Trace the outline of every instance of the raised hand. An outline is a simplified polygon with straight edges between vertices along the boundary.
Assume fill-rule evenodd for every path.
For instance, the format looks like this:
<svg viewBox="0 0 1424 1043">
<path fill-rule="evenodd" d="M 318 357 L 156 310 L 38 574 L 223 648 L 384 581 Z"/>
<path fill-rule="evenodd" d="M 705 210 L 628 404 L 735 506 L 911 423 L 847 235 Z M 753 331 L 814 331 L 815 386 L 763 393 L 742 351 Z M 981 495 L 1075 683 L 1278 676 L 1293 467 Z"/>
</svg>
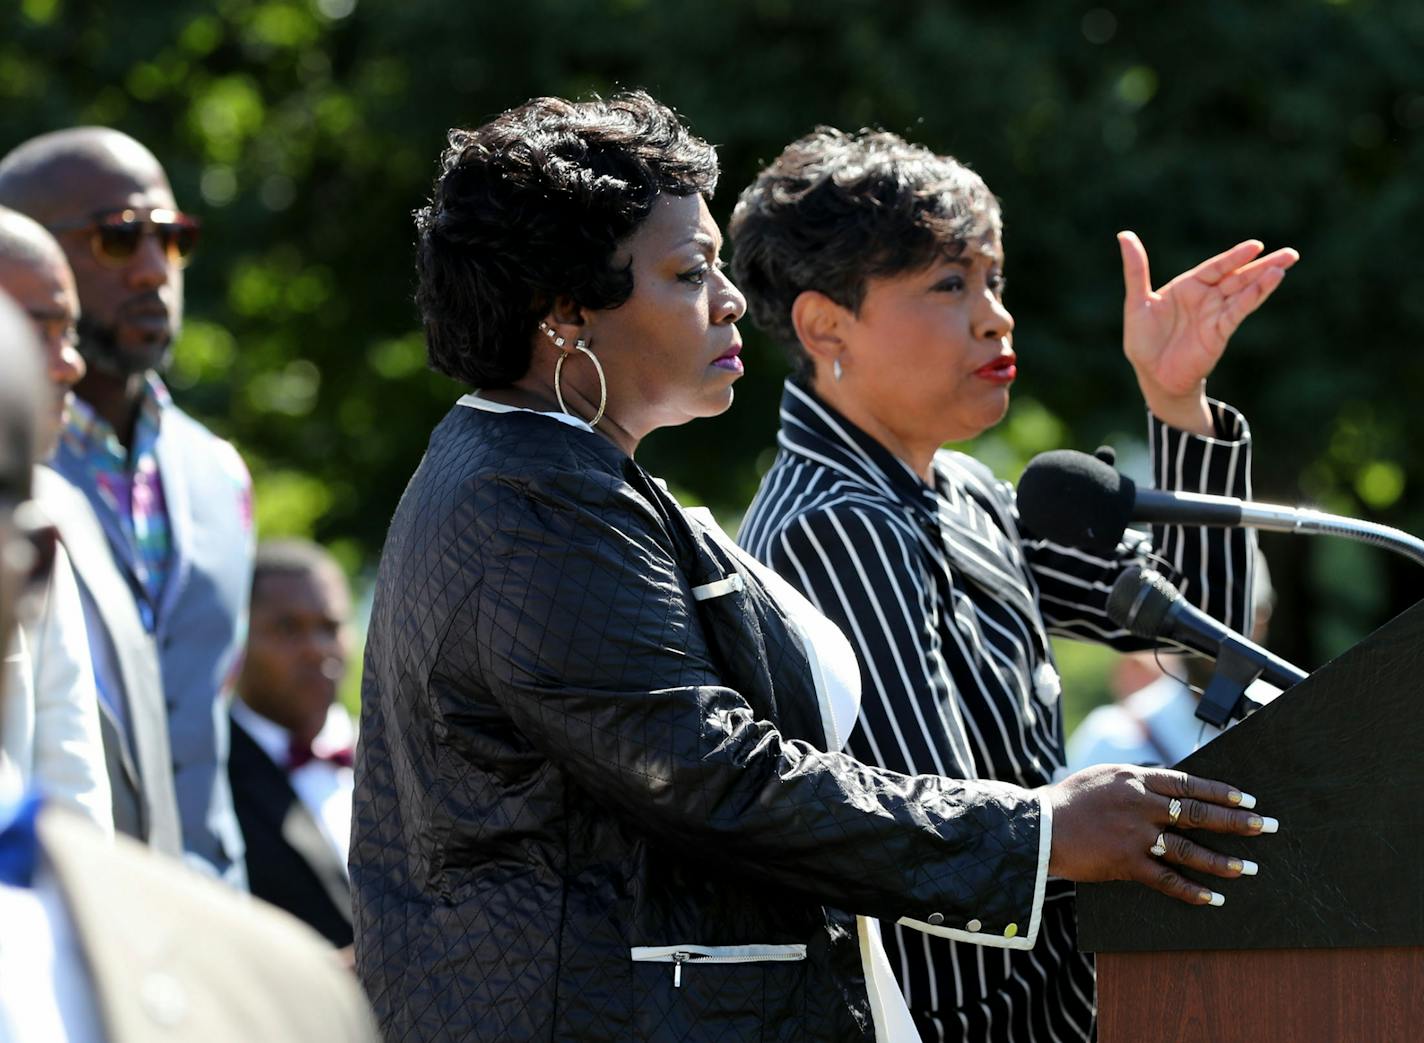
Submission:
<svg viewBox="0 0 1424 1043">
<path fill-rule="evenodd" d="M 1045 789 L 1054 815 L 1049 873 L 1074 881 L 1128 880 L 1138 882 L 1189 904 L 1220 905 L 1224 899 L 1210 888 L 1184 877 L 1175 866 L 1228 879 L 1258 872 L 1256 862 L 1216 853 L 1183 837 L 1176 829 L 1193 829 L 1250 836 L 1277 831 L 1277 822 L 1254 811 L 1254 799 L 1227 784 L 1198 778 L 1170 769 L 1147 769 L 1118 765 L 1104 765 L 1083 770 Z"/>
<path fill-rule="evenodd" d="M 1211 424 L 1205 401 L 1205 383 L 1239 324 L 1271 295 L 1300 256 L 1293 248 L 1283 248 L 1261 257 L 1263 244 L 1256 240 L 1245 241 L 1177 276 L 1159 290 L 1153 291 L 1147 252 L 1134 232 L 1126 231 L 1118 234 L 1124 269 L 1124 352 L 1133 366 L 1149 408 L 1165 422 L 1202 434 L 1210 434 Z"/>
</svg>

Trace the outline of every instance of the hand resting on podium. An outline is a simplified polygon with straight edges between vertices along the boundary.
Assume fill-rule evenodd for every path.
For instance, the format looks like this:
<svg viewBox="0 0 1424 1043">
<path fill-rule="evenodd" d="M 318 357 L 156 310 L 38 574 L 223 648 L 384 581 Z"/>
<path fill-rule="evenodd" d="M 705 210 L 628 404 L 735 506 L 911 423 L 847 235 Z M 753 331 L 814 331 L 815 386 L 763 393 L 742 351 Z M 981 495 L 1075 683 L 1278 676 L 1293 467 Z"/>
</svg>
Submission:
<svg viewBox="0 0 1424 1043">
<path fill-rule="evenodd" d="M 1083 770 L 1043 789 L 1052 808 L 1053 826 L 1049 873 L 1075 882 L 1134 881 L 1192 905 L 1223 905 L 1225 897 L 1180 873 L 1179 868 L 1230 879 L 1258 872 L 1256 862 L 1214 852 L 1173 831 L 1177 827 L 1247 836 L 1277 832 L 1277 820 L 1254 812 L 1255 799 L 1232 786 L 1164 768 L 1141 768 L 1122 765 L 1097 765 Z"/>
</svg>

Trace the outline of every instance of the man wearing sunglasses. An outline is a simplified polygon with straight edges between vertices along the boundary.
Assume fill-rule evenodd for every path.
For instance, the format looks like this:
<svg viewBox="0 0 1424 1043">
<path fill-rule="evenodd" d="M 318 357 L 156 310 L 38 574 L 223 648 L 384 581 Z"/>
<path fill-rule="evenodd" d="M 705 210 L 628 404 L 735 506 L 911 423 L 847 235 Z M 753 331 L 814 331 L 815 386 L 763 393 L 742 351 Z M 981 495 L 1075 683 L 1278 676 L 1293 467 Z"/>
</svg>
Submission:
<svg viewBox="0 0 1424 1043">
<path fill-rule="evenodd" d="M 32 701 L 12 693 L 6 709 L 5 747 L 18 767 L 48 794 L 80 808 L 95 807 L 95 821 L 143 841 L 164 854 L 181 855 L 182 849 L 157 648 L 143 625 L 99 521 L 84 494 L 46 466 L 38 466 L 34 478 L 34 499 L 56 526 L 63 540 L 52 588 L 30 644 L 34 676 Z M 85 375 L 86 365 L 76 350 L 77 292 L 64 252 L 47 231 L 20 213 L 0 206 L 0 286 L 28 316 L 40 340 L 52 398 L 45 405 L 41 458 L 48 461 L 56 448 L 73 385 Z M 104 779 L 93 779 L 90 721 L 103 737 L 97 749 L 97 766 Z M 71 559 L 79 587 L 69 578 Z"/>
<path fill-rule="evenodd" d="M 182 322 L 184 268 L 197 240 L 197 222 L 180 211 L 161 165 L 143 145 L 116 130 L 89 127 L 58 131 L 26 141 L 0 160 L 0 203 L 26 214 L 50 230 L 63 249 L 75 277 L 81 307 L 78 348 L 87 365 L 51 466 L 88 497 L 143 625 L 158 645 L 183 846 L 193 862 L 243 887 L 242 842 L 227 781 L 228 720 L 226 711 L 245 633 L 253 547 L 249 477 L 236 451 L 174 406 L 159 376 Z"/>
</svg>

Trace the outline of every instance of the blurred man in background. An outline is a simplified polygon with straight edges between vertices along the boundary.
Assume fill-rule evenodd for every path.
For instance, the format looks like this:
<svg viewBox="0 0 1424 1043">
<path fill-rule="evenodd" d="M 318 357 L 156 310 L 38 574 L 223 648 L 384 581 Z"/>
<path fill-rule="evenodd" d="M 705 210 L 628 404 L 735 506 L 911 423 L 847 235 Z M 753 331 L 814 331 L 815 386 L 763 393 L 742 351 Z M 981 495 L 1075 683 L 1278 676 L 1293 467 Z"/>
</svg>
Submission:
<svg viewBox="0 0 1424 1043">
<path fill-rule="evenodd" d="M 256 551 L 247 652 L 232 709 L 232 743 L 229 771 L 237 813 L 245 838 L 251 892 L 301 918 L 340 949 L 351 945 L 353 937 L 350 887 L 346 869 L 353 784 L 352 761 L 355 733 L 352 719 L 336 700 L 350 654 L 350 593 L 341 567 L 321 547 L 301 540 L 265 542 Z"/>
<path fill-rule="evenodd" d="M 354 983 L 310 932 L 287 916 L 266 911 L 126 840 L 113 844 L 89 823 L 0 778 L 0 1035 L 9 1043 L 98 1043 L 145 1043 L 154 1039 L 261 1040 L 277 1043 L 375 1040 L 370 1014 Z M 54 532 L 36 522 L 35 504 L 27 502 L 40 439 L 39 420 L 53 396 L 40 377 L 40 349 L 23 314 L 0 292 L 0 464 L 0 647 L 8 647 L 18 618 L 33 609 L 33 593 L 53 563 Z M 3 719 L 6 674 L 0 673 L 0 723 Z"/>
<path fill-rule="evenodd" d="M 89 370 L 80 383 L 52 466 L 88 497 L 144 628 L 158 645 L 183 846 L 193 863 L 243 887 L 242 843 L 227 782 L 228 719 L 225 704 L 240 656 L 246 621 L 252 546 L 250 479 L 236 452 L 174 406 L 159 376 L 182 321 L 184 267 L 197 241 L 197 222 L 178 210 L 166 176 L 153 154 L 127 135 L 105 128 L 73 128 L 39 136 L 20 145 L 0 161 L 0 202 L 34 218 L 56 236 L 73 270 L 80 300 L 79 347 Z"/>
<path fill-rule="evenodd" d="M 0 766 L 16 775 L 21 788 L 33 787 L 83 815 L 108 834 L 113 832 L 114 821 L 95 684 L 80 594 L 64 547 L 56 547 L 47 585 L 35 592 L 33 607 L 16 638 L 23 648 L 14 650 L 28 661 L 10 682 L 11 696 L 5 703 L 4 742 L 0 749 Z M 84 363 L 74 349 L 77 296 L 63 253 L 48 234 L 24 216 L 0 207 L 0 289 L 10 294 L 31 322 L 43 351 L 41 359 L 50 389 L 40 411 L 39 455 L 47 458 L 57 441 L 70 388 L 84 373 Z"/>
</svg>

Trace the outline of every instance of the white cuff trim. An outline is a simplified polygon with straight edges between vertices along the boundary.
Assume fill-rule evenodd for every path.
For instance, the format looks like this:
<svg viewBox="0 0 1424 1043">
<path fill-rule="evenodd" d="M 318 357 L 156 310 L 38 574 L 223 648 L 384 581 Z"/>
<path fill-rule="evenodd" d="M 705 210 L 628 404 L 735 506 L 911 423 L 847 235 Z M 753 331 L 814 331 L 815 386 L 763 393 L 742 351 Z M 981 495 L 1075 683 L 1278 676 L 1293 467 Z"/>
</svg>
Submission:
<svg viewBox="0 0 1424 1043">
<path fill-rule="evenodd" d="M 692 587 L 691 592 L 695 600 L 702 601 L 740 591 L 744 589 L 744 582 L 740 573 L 733 573 L 723 579 Z"/>
<path fill-rule="evenodd" d="M 1025 950 L 1033 949 L 1040 928 L 1052 843 L 1052 817 L 1051 806 L 1046 794 L 1041 790 L 1036 793 L 1040 808 L 1040 836 L 1038 865 L 1028 929 L 1011 937 L 984 931 L 972 931 L 933 925 L 906 917 L 899 919 L 898 924 L 926 933 L 958 942 L 988 947 Z"/>
</svg>

